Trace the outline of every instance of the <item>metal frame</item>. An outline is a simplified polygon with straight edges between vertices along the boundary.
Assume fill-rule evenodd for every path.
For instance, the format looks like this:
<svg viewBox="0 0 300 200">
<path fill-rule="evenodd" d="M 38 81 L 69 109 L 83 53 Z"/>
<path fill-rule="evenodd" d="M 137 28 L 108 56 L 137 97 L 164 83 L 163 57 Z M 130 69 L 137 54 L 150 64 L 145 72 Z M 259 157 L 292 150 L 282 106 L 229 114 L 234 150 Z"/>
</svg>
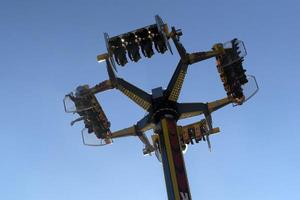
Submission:
<svg viewBox="0 0 300 200">
<path fill-rule="evenodd" d="M 109 139 L 114 139 L 129 136 L 136 136 L 142 141 L 145 146 L 142 153 L 147 154 L 154 152 L 161 160 L 163 167 L 167 191 L 169 200 L 190 200 L 191 196 L 184 160 L 182 152 L 183 144 L 180 138 L 182 127 L 177 126 L 177 121 L 183 119 L 204 114 L 205 120 L 200 122 L 202 125 L 205 121 L 208 130 L 203 136 L 203 140 L 207 141 L 209 149 L 211 149 L 209 135 L 219 132 L 219 128 L 213 128 L 211 113 L 235 101 L 229 97 L 206 103 L 201 102 L 195 103 L 177 103 L 184 80 L 189 66 L 207 59 L 212 58 L 224 53 L 221 48 L 215 48 L 211 51 L 188 53 L 178 39 L 183 33 L 173 27 L 169 33 L 166 26 L 158 15 L 155 18 L 158 28 L 164 35 L 165 41 L 168 48 L 172 53 L 171 47 L 168 41 L 171 38 L 180 56 L 180 59 L 169 83 L 166 89 L 158 88 L 154 88 L 151 95 L 123 79 L 117 77 L 116 73 L 117 69 L 109 48 L 108 43 L 109 37 L 107 33 L 104 34 L 108 53 L 97 56 L 98 61 L 105 60 L 109 79 L 90 89 L 93 94 L 112 89 L 117 89 L 146 111 L 149 113 L 132 126 L 109 134 Z M 153 129 L 155 134 L 152 137 L 152 145 L 145 133 L 149 129 Z M 191 125 L 198 125 L 196 123 Z"/>
</svg>

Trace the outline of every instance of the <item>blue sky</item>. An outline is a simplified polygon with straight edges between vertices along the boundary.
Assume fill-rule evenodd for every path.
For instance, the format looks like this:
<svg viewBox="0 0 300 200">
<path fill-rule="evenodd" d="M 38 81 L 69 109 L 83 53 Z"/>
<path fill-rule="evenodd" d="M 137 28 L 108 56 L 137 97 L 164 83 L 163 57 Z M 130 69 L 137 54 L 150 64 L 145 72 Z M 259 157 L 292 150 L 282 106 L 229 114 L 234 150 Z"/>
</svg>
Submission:
<svg viewBox="0 0 300 200">
<path fill-rule="evenodd" d="M 103 32 L 115 35 L 143 26 L 154 23 L 154 15 L 158 14 L 171 26 L 183 29 L 182 41 L 189 52 L 205 50 L 209 50 L 214 43 L 227 41 L 236 37 L 245 42 L 248 52 L 244 65 L 249 74 L 255 74 L 261 88 L 259 93 L 242 107 L 233 107 L 229 106 L 213 114 L 214 125 L 221 127 L 221 133 L 212 137 L 213 152 L 209 152 L 205 143 L 191 146 L 185 156 L 187 170 L 193 199 L 227 200 L 238 199 L 248 200 L 257 199 L 271 200 L 288 199 L 300 199 L 300 159 L 299 148 L 300 138 L 298 128 L 300 122 L 299 109 L 300 96 L 298 93 L 300 72 L 297 53 L 300 48 L 299 37 L 300 2 L 296 1 L 260 1 L 256 0 L 250 1 L 149 1 L 33 1 L 2 0 L 0 4 L 0 50 L 1 64 L 0 71 L 1 95 L 0 106 L 2 113 L 0 117 L 1 131 L 0 158 L 0 198 L 8 200 L 30 200 L 133 199 L 167 199 L 161 164 L 153 157 L 144 157 L 142 153 L 143 145 L 135 138 L 126 138 L 118 140 L 108 147 L 94 148 L 83 146 L 80 135 L 82 123 L 70 128 L 69 123 L 76 116 L 64 114 L 62 100 L 64 95 L 80 84 L 94 85 L 108 78 L 104 65 L 96 63 L 96 55 L 105 51 Z M 144 58 L 139 64 L 131 63 L 119 70 L 119 75 L 149 92 L 153 87 L 166 86 L 180 56 L 176 54 L 156 55 L 151 59 Z M 225 96 L 213 59 L 190 67 L 179 102 L 208 102 Z M 112 131 L 131 126 L 146 113 L 117 91 L 111 91 L 97 96 L 112 123 Z M 202 119 L 198 117 L 181 123 L 187 123 Z"/>
</svg>

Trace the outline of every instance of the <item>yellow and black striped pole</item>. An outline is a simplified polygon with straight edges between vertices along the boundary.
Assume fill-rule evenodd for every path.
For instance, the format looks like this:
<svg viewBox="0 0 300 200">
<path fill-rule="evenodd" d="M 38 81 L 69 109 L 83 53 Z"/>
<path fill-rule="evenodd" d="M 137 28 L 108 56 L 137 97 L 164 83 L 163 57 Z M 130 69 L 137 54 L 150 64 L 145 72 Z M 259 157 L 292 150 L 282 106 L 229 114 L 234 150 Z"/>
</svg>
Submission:
<svg viewBox="0 0 300 200">
<path fill-rule="evenodd" d="M 159 123 L 160 131 L 159 129 L 160 147 L 163 167 L 168 197 L 169 200 L 191 200 L 191 195 L 189 187 L 188 180 L 184 160 L 178 135 L 176 121 L 171 118 L 162 118 Z"/>
</svg>

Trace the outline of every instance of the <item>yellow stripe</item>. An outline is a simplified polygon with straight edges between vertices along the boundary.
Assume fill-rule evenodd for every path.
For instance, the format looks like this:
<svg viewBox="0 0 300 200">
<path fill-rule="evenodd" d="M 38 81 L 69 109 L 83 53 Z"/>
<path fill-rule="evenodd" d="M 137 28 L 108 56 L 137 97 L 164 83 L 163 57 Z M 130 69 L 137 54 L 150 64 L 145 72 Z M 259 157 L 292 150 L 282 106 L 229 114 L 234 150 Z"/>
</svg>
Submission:
<svg viewBox="0 0 300 200">
<path fill-rule="evenodd" d="M 168 127 L 167 125 L 167 121 L 166 119 L 162 119 L 161 122 L 163 130 L 163 134 L 165 142 L 167 154 L 168 159 L 169 163 L 171 176 L 173 188 L 175 196 L 175 200 L 180 200 L 179 192 L 178 188 L 177 179 L 175 171 L 175 167 L 174 165 L 173 158 L 171 150 L 169 135 Z"/>
</svg>

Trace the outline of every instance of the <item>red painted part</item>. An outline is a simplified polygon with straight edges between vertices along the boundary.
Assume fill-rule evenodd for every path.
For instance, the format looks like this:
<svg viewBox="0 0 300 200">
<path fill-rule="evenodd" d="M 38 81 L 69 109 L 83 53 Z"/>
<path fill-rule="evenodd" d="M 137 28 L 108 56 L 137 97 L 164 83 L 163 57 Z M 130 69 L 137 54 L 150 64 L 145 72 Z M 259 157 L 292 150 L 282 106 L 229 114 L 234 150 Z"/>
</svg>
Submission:
<svg viewBox="0 0 300 200">
<path fill-rule="evenodd" d="M 177 181 L 178 187 L 179 192 L 185 195 L 188 194 L 189 198 L 190 199 L 191 199 L 191 195 L 188 182 L 187 174 L 186 172 L 184 160 L 180 145 L 179 137 L 178 137 L 176 121 L 172 119 L 167 119 L 167 124 L 169 133 L 169 137 L 171 145 L 171 149 L 175 168 Z"/>
</svg>

